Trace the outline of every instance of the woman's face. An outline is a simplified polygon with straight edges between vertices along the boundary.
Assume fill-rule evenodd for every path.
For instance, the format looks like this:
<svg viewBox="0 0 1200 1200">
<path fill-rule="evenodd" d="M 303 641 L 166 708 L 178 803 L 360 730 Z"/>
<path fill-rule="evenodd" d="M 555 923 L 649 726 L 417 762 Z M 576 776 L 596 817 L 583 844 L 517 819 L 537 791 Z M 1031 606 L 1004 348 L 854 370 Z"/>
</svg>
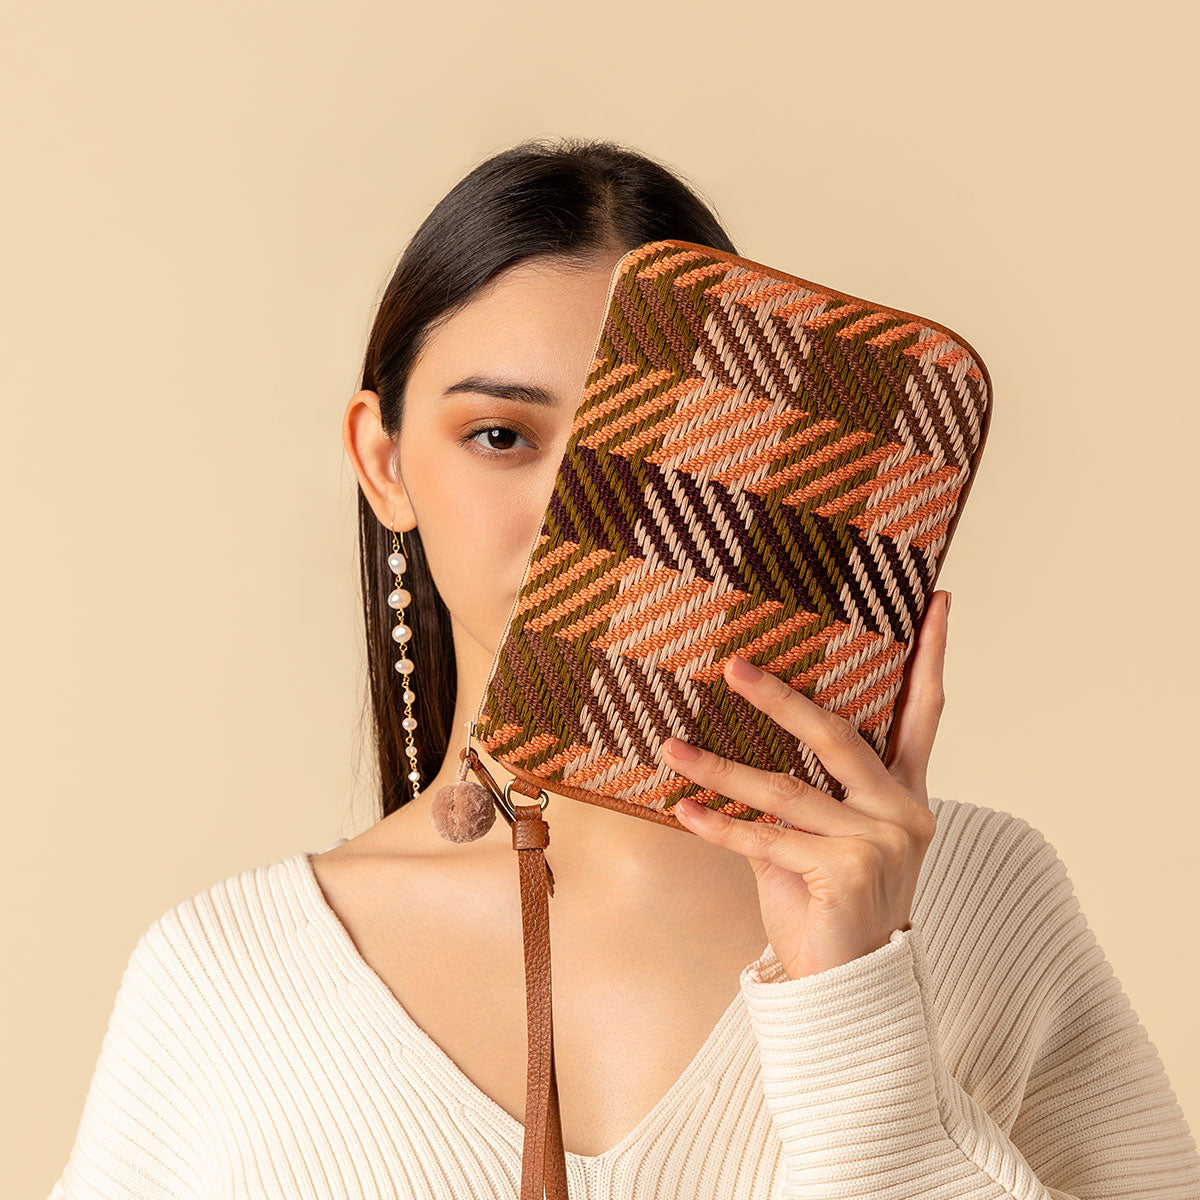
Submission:
<svg viewBox="0 0 1200 1200">
<path fill-rule="evenodd" d="M 358 393 L 347 410 L 346 442 L 376 516 L 399 531 L 418 528 L 435 584 L 453 618 L 460 676 L 482 687 L 523 577 L 529 552 L 538 533 L 594 351 L 612 270 L 622 251 L 596 255 L 586 266 L 569 266 L 551 257 L 523 261 L 494 278 L 466 305 L 432 330 L 410 373 L 394 469 L 388 460 L 393 447 L 369 418 L 369 405 L 378 424 L 378 399 L 373 392 Z"/>
</svg>

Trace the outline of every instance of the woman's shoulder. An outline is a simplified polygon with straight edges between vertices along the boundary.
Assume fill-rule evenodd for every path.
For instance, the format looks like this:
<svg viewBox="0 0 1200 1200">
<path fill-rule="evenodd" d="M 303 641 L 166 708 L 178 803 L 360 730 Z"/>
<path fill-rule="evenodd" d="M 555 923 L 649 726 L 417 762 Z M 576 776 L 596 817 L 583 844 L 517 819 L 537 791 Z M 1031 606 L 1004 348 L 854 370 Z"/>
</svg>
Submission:
<svg viewBox="0 0 1200 1200">
<path fill-rule="evenodd" d="M 1029 819 L 1009 811 L 974 802 L 931 795 L 928 802 L 937 824 L 933 849 L 978 850 L 991 849 L 1002 853 L 1020 846 L 1046 859 L 1057 858 L 1057 853 L 1042 831 Z"/>
<path fill-rule="evenodd" d="M 194 985 L 198 979 L 212 990 L 222 984 L 238 988 L 288 967 L 309 926 L 321 916 L 320 893 L 316 890 L 308 855 L 325 851 L 303 850 L 232 872 L 172 904 L 158 915 L 141 934 L 126 969 L 153 976 L 159 985 Z M 323 849 L 332 849 L 346 840 L 342 838 Z"/>
<path fill-rule="evenodd" d="M 932 955 L 944 962 L 971 963 L 977 976 L 1008 969 L 1009 961 L 1036 962 L 1047 976 L 1056 976 L 1072 964 L 1081 967 L 1098 953 L 1068 870 L 1053 844 L 1032 821 L 1009 811 L 966 801 L 931 797 L 930 806 L 936 817 L 935 835 L 922 866 L 914 908 L 914 921 L 921 924 Z M 1065 957 L 1061 952 L 1069 945 L 1074 951 Z"/>
<path fill-rule="evenodd" d="M 1055 896 L 1069 906 L 1074 902 L 1073 885 L 1065 865 L 1054 845 L 1031 820 L 1004 809 L 968 801 L 931 796 L 929 802 L 936 819 L 936 831 L 922 868 L 922 879 L 927 891 L 951 892 L 961 901 L 975 900 L 974 906 L 1019 894 L 1022 890 Z"/>
</svg>

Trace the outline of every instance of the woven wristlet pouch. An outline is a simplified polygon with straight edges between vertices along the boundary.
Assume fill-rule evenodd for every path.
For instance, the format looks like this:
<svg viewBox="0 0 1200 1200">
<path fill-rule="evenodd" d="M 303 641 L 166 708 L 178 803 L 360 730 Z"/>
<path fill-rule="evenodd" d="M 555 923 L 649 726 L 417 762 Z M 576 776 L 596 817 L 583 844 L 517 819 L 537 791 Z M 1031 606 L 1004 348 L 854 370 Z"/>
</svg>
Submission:
<svg viewBox="0 0 1200 1200">
<path fill-rule="evenodd" d="M 591 803 L 688 832 L 670 812 L 684 795 L 742 820 L 787 823 L 675 775 L 656 755 L 672 735 L 731 759 L 795 776 L 841 800 L 845 791 L 810 749 L 725 685 L 722 667 L 735 652 L 851 722 L 884 759 L 909 656 L 983 451 L 992 406 L 988 369 L 966 341 L 945 327 L 698 243 L 668 239 L 638 245 L 616 263 L 592 363 L 538 534 L 469 733 L 513 778 L 501 789 L 468 742 L 460 754 L 459 782 L 435 796 L 433 818 L 442 836 L 461 842 L 485 834 L 499 811 L 510 824 L 518 857 L 525 943 L 529 1053 L 521 1200 L 568 1200 L 553 1058 L 548 912 L 554 879 L 545 860 L 551 794 Z"/>
</svg>

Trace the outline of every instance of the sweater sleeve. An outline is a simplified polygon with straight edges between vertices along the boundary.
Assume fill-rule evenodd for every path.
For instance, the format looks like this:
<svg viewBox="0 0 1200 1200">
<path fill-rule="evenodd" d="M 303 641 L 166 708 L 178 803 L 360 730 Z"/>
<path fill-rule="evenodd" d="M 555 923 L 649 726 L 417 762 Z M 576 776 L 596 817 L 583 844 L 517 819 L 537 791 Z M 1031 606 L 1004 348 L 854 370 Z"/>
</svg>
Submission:
<svg viewBox="0 0 1200 1200">
<path fill-rule="evenodd" d="M 76 1136 L 63 1171 L 48 1200 L 191 1200 L 204 1194 L 201 1174 L 202 1121 L 187 1081 L 195 1076 L 185 1051 L 179 1014 L 173 1001 L 161 949 L 160 921 L 140 937 L 125 966 L 85 1099 Z"/>
<path fill-rule="evenodd" d="M 1200 1195 L 1200 1156 L 1159 1058 L 1083 919 L 1068 880 L 1058 907 L 1074 936 L 1053 939 L 1054 955 L 1036 964 L 1062 973 L 1040 1022 L 1032 1065 L 1016 1117 L 1007 1133 L 959 1083 L 946 1065 L 934 1013 L 922 930 L 916 919 L 872 953 L 818 974 L 792 980 L 772 952 L 743 969 L 741 984 L 760 1053 L 764 1098 L 783 1147 L 782 1200 L 897 1200 L 1193 1200 Z M 1036 945 L 1018 950 L 1020 959 L 1039 958 Z M 1014 1007 L 1028 1000 L 1028 988 L 1013 995 Z"/>
</svg>

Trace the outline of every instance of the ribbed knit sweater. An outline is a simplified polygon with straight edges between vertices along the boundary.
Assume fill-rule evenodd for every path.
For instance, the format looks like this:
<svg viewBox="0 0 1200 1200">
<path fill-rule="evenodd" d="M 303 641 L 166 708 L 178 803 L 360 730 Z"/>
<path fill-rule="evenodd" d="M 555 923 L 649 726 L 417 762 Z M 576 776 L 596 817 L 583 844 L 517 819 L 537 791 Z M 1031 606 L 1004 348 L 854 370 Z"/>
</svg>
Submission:
<svg viewBox="0 0 1200 1200">
<path fill-rule="evenodd" d="M 1026 820 L 995 809 L 934 797 L 937 832 L 923 862 L 909 928 L 856 960 L 805 978 L 789 979 L 770 946 L 741 972 L 739 990 L 684 1073 L 629 1135 L 601 1155 L 566 1155 L 571 1198 L 659 1200 L 806 1198 L 813 1200 L 1199 1200 L 1200 1155 L 1158 1055 L 1083 916 L 1066 869 L 1051 844 Z M 68 1160 L 49 1200 L 156 1198 L 466 1200 L 519 1196 L 522 1126 L 480 1090 L 415 1022 L 360 954 L 316 882 L 307 851 L 233 875 L 167 910 L 139 937 L 124 970 Z"/>
</svg>

